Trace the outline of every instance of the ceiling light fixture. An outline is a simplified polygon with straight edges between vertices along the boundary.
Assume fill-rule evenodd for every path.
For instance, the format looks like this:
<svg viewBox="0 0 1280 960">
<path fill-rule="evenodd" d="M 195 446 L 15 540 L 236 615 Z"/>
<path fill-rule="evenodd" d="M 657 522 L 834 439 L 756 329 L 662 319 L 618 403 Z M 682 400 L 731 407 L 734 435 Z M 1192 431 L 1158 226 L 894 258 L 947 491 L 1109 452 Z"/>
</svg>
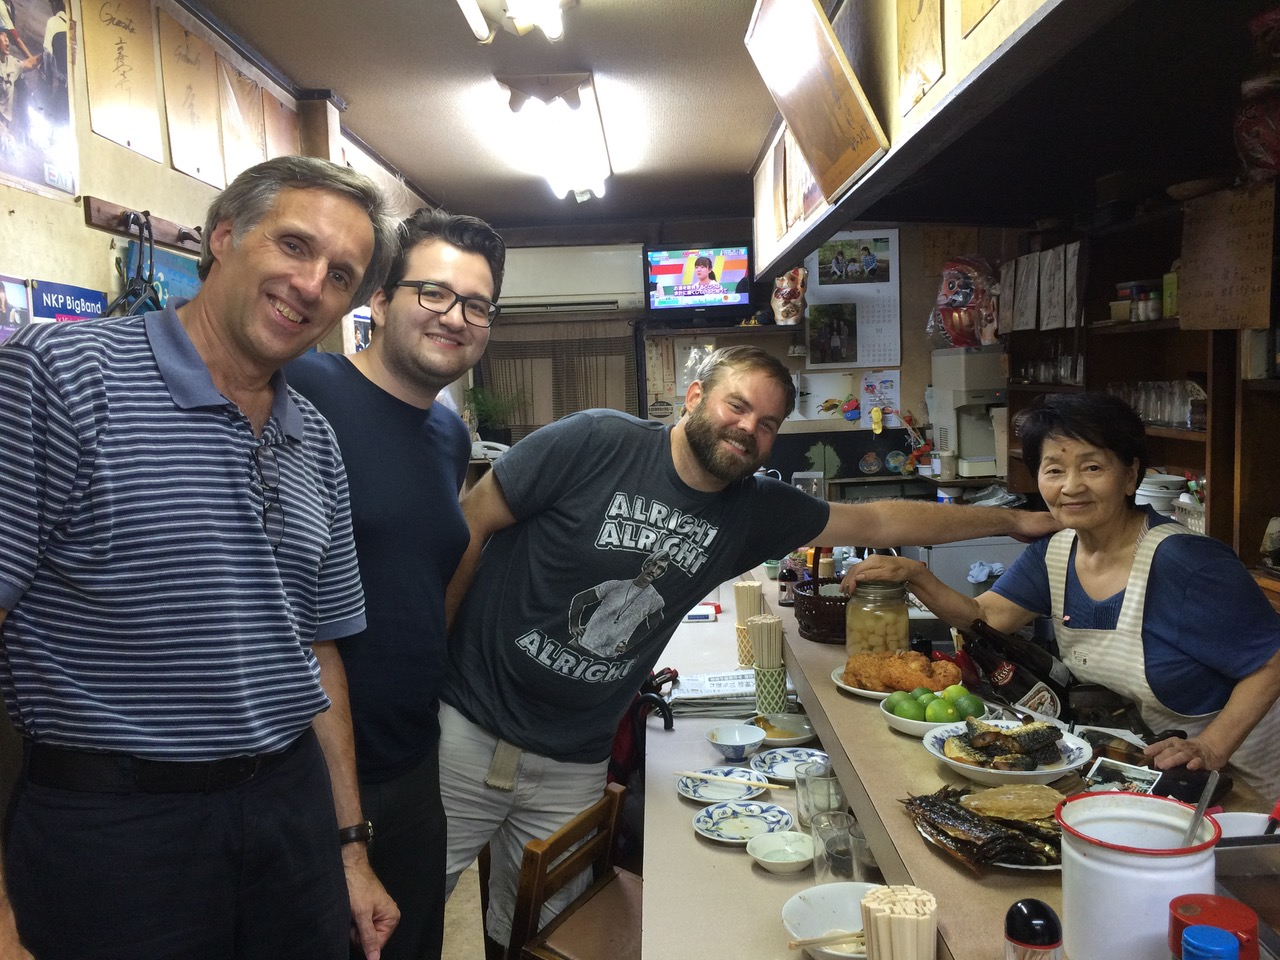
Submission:
<svg viewBox="0 0 1280 960">
<path fill-rule="evenodd" d="M 605 195 L 605 180 L 612 173 L 592 73 L 495 77 L 507 92 L 524 153 L 537 173 L 546 178 L 553 192 L 561 198 L 573 193 L 579 202 Z"/>
<path fill-rule="evenodd" d="M 506 9 L 508 17 L 515 23 L 518 31 L 522 24 L 529 24 L 539 27 L 549 41 L 558 41 L 563 37 L 564 29 L 560 0 L 507 0 Z"/>
<path fill-rule="evenodd" d="M 480 7 L 479 0 L 457 0 L 458 4 L 469 27 L 478 41 L 482 44 L 487 44 L 491 42 L 496 34 L 496 29 L 492 28 Z"/>
</svg>

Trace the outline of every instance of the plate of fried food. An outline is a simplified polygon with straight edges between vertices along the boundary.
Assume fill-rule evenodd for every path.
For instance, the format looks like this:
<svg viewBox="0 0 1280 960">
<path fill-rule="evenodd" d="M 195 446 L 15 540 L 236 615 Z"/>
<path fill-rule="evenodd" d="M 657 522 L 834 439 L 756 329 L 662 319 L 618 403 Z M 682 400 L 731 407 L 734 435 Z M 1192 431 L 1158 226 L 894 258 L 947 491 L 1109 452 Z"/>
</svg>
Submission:
<svg viewBox="0 0 1280 960">
<path fill-rule="evenodd" d="M 924 735 L 922 743 L 927 751 L 952 769 L 977 783 L 994 786 L 1010 783 L 1047 784 L 1084 766 L 1091 759 L 1092 750 L 1084 740 L 1047 721 L 983 720 L 969 718 L 964 721 L 934 728 Z"/>
<path fill-rule="evenodd" d="M 1061 870 L 1061 831 L 1054 817 L 1054 809 L 1065 796 L 1050 786 L 1038 784 L 1007 784 L 983 790 L 945 786 L 934 794 L 910 797 L 904 804 L 918 831 L 924 838 L 976 872 L 986 866 L 1026 870 Z"/>
<path fill-rule="evenodd" d="M 915 651 L 881 651 L 873 653 L 861 653 L 850 656 L 843 667 L 837 667 L 832 674 L 832 679 L 838 687 L 856 695 L 879 700 L 887 698 L 894 690 L 910 691 L 923 686 L 937 692 L 962 681 L 960 668 L 946 660 L 932 660 Z"/>
</svg>

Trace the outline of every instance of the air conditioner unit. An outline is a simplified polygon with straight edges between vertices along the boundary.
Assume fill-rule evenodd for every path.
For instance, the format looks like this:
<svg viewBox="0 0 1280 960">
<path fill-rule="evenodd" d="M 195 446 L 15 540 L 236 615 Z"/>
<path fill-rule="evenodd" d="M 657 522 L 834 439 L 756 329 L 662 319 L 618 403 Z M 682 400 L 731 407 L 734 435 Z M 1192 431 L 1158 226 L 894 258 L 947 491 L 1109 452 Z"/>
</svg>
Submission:
<svg viewBox="0 0 1280 960">
<path fill-rule="evenodd" d="M 515 315 L 591 312 L 598 313 L 642 309 L 644 305 L 642 245 L 638 244 L 623 245 L 514 248 L 507 251 L 505 274 L 499 302 L 504 314 Z"/>
</svg>

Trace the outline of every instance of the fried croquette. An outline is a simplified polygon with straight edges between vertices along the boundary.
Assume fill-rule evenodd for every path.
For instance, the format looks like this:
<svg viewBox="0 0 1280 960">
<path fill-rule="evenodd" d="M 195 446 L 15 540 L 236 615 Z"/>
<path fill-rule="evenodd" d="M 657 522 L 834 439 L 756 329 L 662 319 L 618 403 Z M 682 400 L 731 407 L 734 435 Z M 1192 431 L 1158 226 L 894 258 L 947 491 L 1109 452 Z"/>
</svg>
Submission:
<svg viewBox="0 0 1280 960">
<path fill-rule="evenodd" d="M 961 672 L 955 664 L 945 660 L 932 661 L 916 651 L 893 651 L 870 654 L 857 654 L 848 658 L 842 678 L 847 685 L 875 692 L 907 691 L 922 687 L 937 691 L 961 681 Z"/>
</svg>

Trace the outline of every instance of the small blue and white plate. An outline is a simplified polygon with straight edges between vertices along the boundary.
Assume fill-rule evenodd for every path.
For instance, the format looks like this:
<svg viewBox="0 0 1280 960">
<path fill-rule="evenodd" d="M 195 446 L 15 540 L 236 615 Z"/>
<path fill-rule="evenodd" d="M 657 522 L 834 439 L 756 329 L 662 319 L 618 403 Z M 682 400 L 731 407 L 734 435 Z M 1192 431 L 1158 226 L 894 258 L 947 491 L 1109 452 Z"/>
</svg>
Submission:
<svg viewBox="0 0 1280 960">
<path fill-rule="evenodd" d="M 762 794 L 769 784 L 767 777 L 755 771 L 735 766 L 716 766 L 691 772 L 720 777 L 730 777 L 741 781 L 741 786 L 717 780 L 703 780 L 693 776 L 681 776 L 676 784 L 679 795 L 704 803 L 732 800 L 748 800 Z"/>
<path fill-rule="evenodd" d="M 752 769 L 774 781 L 784 783 L 794 783 L 796 774 L 796 768 L 803 763 L 818 760 L 825 761 L 829 759 L 826 752 L 810 748 L 790 747 L 780 747 L 757 753 L 751 757 L 749 762 Z"/>
<path fill-rule="evenodd" d="M 711 840 L 727 844 L 744 845 L 756 836 L 791 829 L 794 823 L 792 815 L 785 809 L 775 804 L 746 801 L 727 801 L 708 805 L 693 817 L 693 827 L 698 834 Z"/>
</svg>

